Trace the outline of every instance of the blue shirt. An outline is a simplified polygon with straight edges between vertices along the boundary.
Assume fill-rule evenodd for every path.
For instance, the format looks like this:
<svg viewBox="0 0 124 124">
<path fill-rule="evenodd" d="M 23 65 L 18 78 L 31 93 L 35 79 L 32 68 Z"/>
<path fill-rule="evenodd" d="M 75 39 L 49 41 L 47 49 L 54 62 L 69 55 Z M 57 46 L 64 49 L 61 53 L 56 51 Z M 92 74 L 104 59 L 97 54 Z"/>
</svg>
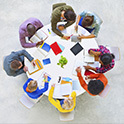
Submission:
<svg viewBox="0 0 124 124">
<path fill-rule="evenodd" d="M 101 23 L 102 25 L 102 20 L 94 13 L 89 11 L 84 10 L 86 11 L 83 11 L 81 14 L 80 12 L 81 20 L 86 16 L 94 16 L 94 20 L 91 26 L 89 26 L 86 28 L 93 29 L 94 28 L 93 32 L 92 30 L 92 34 L 93 34 L 97 37 L 100 27 Z M 80 21 L 80 23 L 81 23 L 81 22 Z"/>
<path fill-rule="evenodd" d="M 24 91 L 28 94 L 27 95 L 33 99 L 36 99 L 41 96 L 44 92 L 48 90 L 49 83 L 47 82 L 45 82 L 45 85 L 43 89 L 40 89 L 37 87 L 36 91 L 32 92 L 31 93 L 26 91 L 27 86 L 30 81 L 34 79 L 29 78 L 23 86 Z"/>
</svg>

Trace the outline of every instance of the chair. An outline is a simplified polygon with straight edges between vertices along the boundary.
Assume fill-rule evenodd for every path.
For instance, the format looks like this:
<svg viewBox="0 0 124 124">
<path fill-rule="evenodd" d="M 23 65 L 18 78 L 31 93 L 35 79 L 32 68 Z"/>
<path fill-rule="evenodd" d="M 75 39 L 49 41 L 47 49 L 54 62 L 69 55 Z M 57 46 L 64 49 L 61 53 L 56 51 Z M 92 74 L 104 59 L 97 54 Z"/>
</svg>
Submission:
<svg viewBox="0 0 124 124">
<path fill-rule="evenodd" d="M 75 111 L 74 110 L 71 112 L 65 113 L 59 112 L 59 117 L 61 121 L 72 121 L 74 119 L 74 115 Z"/>
<path fill-rule="evenodd" d="M 115 56 L 115 61 L 119 61 L 120 59 L 120 49 L 117 47 L 113 47 L 107 46 L 107 50 L 108 48 L 112 54 L 113 53 Z"/>
<path fill-rule="evenodd" d="M 20 101 L 25 107 L 29 109 L 33 107 L 41 98 L 43 95 L 42 95 L 37 99 L 33 99 L 29 97 L 25 92 L 20 99 Z"/>
<path fill-rule="evenodd" d="M 108 93 L 110 90 L 110 86 L 111 85 L 107 84 L 103 91 L 98 95 L 101 97 L 106 97 Z"/>
</svg>

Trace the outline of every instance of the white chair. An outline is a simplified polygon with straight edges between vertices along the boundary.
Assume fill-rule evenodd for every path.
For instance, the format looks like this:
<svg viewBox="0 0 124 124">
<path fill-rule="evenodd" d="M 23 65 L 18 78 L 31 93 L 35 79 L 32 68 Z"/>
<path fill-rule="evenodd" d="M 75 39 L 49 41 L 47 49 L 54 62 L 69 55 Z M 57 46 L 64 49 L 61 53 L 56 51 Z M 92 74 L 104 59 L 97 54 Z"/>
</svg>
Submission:
<svg viewBox="0 0 124 124">
<path fill-rule="evenodd" d="M 103 91 L 98 95 L 101 97 L 106 97 L 107 95 L 110 90 L 111 89 L 109 84 L 107 84 Z"/>
<path fill-rule="evenodd" d="M 115 61 L 119 61 L 120 59 L 120 49 L 117 47 L 113 47 L 107 46 L 107 50 L 108 48 L 112 54 L 113 53 L 115 56 Z"/>
<path fill-rule="evenodd" d="M 59 112 L 59 117 L 61 121 L 72 121 L 74 119 L 74 115 L 75 111 L 74 110 L 71 112 L 65 113 Z"/>
<path fill-rule="evenodd" d="M 33 99 L 29 97 L 25 92 L 20 99 L 20 101 L 25 107 L 30 109 L 31 108 L 40 100 L 43 95 L 42 95 L 37 99 Z"/>
</svg>

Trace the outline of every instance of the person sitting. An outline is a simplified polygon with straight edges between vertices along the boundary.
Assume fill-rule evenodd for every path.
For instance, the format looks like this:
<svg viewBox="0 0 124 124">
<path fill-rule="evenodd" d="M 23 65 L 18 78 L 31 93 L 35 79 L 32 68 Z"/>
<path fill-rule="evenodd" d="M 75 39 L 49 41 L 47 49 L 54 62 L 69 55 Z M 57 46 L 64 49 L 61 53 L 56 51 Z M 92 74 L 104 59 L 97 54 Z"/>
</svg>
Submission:
<svg viewBox="0 0 124 124">
<path fill-rule="evenodd" d="M 86 11 L 83 11 L 79 16 L 78 14 L 77 21 L 75 27 L 76 32 L 78 29 L 78 25 L 79 25 L 84 28 L 90 33 L 91 33 L 91 34 L 87 36 L 83 35 L 82 35 L 77 38 L 81 39 L 88 38 L 93 38 L 98 36 L 98 33 L 100 29 L 100 25 L 102 24 L 102 20 L 94 13 L 89 11 L 84 10 Z"/>
<path fill-rule="evenodd" d="M 66 28 L 74 23 L 76 18 L 76 13 L 75 15 L 74 11 L 71 6 L 66 5 L 66 3 L 58 3 L 53 5 L 53 10 L 52 14 L 51 23 L 52 31 L 58 35 L 59 36 L 67 40 L 71 37 L 63 35 L 60 31 L 64 30 Z M 60 25 L 57 30 L 57 23 L 61 21 L 66 21 L 68 22 L 64 25 Z"/>
<path fill-rule="evenodd" d="M 105 47 L 101 45 L 99 45 L 99 49 L 89 49 L 89 54 L 96 56 L 94 57 L 98 59 L 101 65 L 100 67 L 96 67 L 96 68 L 89 66 L 84 66 L 86 70 L 90 70 L 90 69 L 96 72 L 97 73 L 104 73 L 108 71 L 114 67 L 115 63 L 114 58 L 115 58 L 114 54 L 111 54 L 109 50 Z"/>
<path fill-rule="evenodd" d="M 54 83 L 51 87 L 51 90 L 50 88 L 48 99 L 52 105 L 54 105 L 60 112 L 64 113 L 73 111 L 76 105 L 76 93 L 74 90 L 71 94 L 71 96 L 65 99 L 58 100 L 54 100 L 53 97 L 54 90 L 55 86 L 55 85 Z"/>
<path fill-rule="evenodd" d="M 30 17 L 32 18 L 27 19 L 26 21 L 22 23 L 19 29 L 19 32 L 20 42 L 22 46 L 22 47 L 26 48 L 37 47 L 40 45 L 42 45 L 43 41 L 36 43 L 26 43 L 26 38 L 27 36 L 30 41 L 30 39 L 36 32 L 38 30 L 43 27 L 43 24 L 40 22 L 41 21 L 36 18 Z"/>
<path fill-rule="evenodd" d="M 29 67 L 25 66 L 24 61 L 24 57 L 25 57 L 31 62 L 33 66 L 35 66 L 35 62 L 33 57 L 25 50 L 19 50 L 21 51 L 14 52 L 14 51 L 9 55 L 5 57 L 3 64 L 4 69 L 7 74 L 7 75 L 12 76 L 16 76 L 26 72 L 27 70 L 28 72 L 28 68 Z"/>
<path fill-rule="evenodd" d="M 89 94 L 93 96 L 98 95 L 102 92 L 108 83 L 108 81 L 106 77 L 105 78 L 104 74 L 100 73 L 87 75 L 85 79 L 87 80 L 88 84 L 85 82 L 81 74 L 81 69 L 82 68 L 78 67 L 76 69 L 78 79 L 79 79 L 80 84 Z"/>
<path fill-rule="evenodd" d="M 28 94 L 27 95 L 33 99 L 35 99 L 39 98 L 42 94 L 48 90 L 49 85 L 48 80 L 48 78 L 45 74 L 44 77 L 45 80 L 44 83 L 45 81 L 44 88 L 40 89 L 38 87 L 37 81 L 36 81 L 31 78 L 29 78 L 23 86 L 24 91 Z"/>
</svg>

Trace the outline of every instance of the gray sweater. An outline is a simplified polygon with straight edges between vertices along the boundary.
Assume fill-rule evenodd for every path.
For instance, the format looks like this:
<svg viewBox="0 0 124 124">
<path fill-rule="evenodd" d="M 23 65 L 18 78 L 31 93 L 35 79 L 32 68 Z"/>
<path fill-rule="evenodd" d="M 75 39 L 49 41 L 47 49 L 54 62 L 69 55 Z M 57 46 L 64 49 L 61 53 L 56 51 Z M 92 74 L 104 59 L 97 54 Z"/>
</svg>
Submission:
<svg viewBox="0 0 124 124">
<path fill-rule="evenodd" d="M 24 65 L 24 57 L 25 57 L 31 62 L 34 58 L 25 50 L 21 50 L 16 52 L 11 52 L 11 54 L 5 57 L 3 65 L 4 65 L 4 70 L 6 71 L 7 75 L 12 76 L 16 76 L 20 74 L 25 73 L 23 69 Z M 23 66 L 22 68 L 15 70 L 13 70 L 10 66 L 10 65 L 13 60 L 17 60 L 21 62 L 22 62 Z"/>
</svg>

